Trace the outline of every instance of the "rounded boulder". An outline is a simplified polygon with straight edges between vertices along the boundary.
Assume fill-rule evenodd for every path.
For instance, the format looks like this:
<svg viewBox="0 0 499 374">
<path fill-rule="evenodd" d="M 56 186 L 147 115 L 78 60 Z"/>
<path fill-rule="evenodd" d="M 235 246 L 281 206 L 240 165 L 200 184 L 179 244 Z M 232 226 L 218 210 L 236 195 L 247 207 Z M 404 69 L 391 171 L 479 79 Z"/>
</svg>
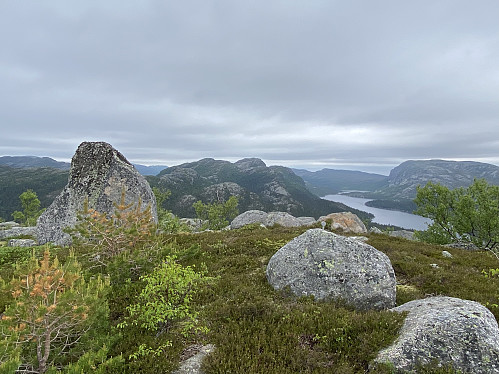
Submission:
<svg viewBox="0 0 499 374">
<path fill-rule="evenodd" d="M 359 310 L 382 310 L 391 308 L 395 306 L 396 291 L 396 280 L 394 271 L 389 259 L 386 255 L 368 244 L 319 229 L 310 229 L 281 248 L 273 255 L 268 264 L 266 271 L 267 278 L 272 287 L 277 290 L 289 288 L 292 293 L 298 296 L 307 296 L 312 295 L 319 300 L 341 300 Z"/>
</svg>

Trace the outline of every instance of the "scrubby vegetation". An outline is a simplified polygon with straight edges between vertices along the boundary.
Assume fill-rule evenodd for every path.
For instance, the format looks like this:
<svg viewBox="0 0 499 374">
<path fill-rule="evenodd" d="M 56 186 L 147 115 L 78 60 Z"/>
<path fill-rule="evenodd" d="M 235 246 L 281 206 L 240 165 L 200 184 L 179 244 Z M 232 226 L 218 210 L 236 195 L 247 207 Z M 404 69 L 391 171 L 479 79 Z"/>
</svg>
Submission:
<svg viewBox="0 0 499 374">
<path fill-rule="evenodd" d="M 307 229 L 275 227 L 266 229 L 255 226 L 222 232 L 159 234 L 154 230 L 145 229 L 144 211 L 119 203 L 114 217 L 105 217 L 96 212 L 87 212 L 85 230 L 79 231 L 80 238 L 71 248 L 39 247 L 33 249 L 0 247 L 0 274 L 5 283 L 0 299 L 0 311 L 6 310 L 1 324 L 16 326 L 9 317 L 17 309 L 20 295 L 16 286 L 27 273 L 36 278 L 41 269 L 57 270 L 70 266 L 78 276 L 79 287 L 84 287 L 89 298 L 76 299 L 72 313 L 85 316 L 86 327 L 72 334 L 73 341 L 80 340 L 68 349 L 67 354 L 59 354 L 48 360 L 46 372 L 78 373 L 82 372 L 113 373 L 169 373 L 200 344 L 213 343 L 217 348 L 204 362 L 205 373 L 364 373 L 379 350 L 394 341 L 405 316 L 387 312 L 357 312 L 336 302 L 318 302 L 310 298 L 298 298 L 273 290 L 266 280 L 265 269 L 270 257 L 283 245 Z M 497 273 L 489 270 L 498 267 L 497 259 L 489 252 L 447 249 L 454 257 L 442 257 L 442 247 L 385 236 L 372 234 L 369 243 L 389 256 L 397 276 L 397 304 L 431 295 L 445 295 L 475 300 L 488 307 L 499 318 L 498 298 L 499 280 Z M 1 348 L 13 349 L 12 355 L 0 356 L 6 372 L 14 372 L 21 358 L 32 358 L 31 372 L 43 373 L 36 361 L 37 338 L 19 346 L 4 337 Z M 126 222 L 140 222 L 132 231 L 114 231 L 109 225 L 119 214 Z M 131 244 L 124 240 L 110 247 L 101 238 L 107 235 L 136 240 Z M 422 368 L 421 373 L 452 373 L 452 369 Z M 391 373 L 390 367 L 371 368 L 371 373 Z M 98 224 L 100 234 L 96 234 L 89 224 L 94 221 Z M 46 318 L 50 304 L 35 318 Z M 94 297 L 100 297 L 99 310 L 94 306 Z M 81 347 L 93 347 L 88 352 Z M 24 269 L 23 277 L 17 269 Z"/>
<path fill-rule="evenodd" d="M 418 207 L 415 213 L 433 220 L 433 222 L 426 231 L 418 233 L 419 238 L 425 241 L 442 244 L 461 241 L 471 243 L 480 248 L 495 250 L 499 242 L 499 186 L 489 185 L 485 179 L 475 180 L 472 185 L 466 188 L 461 187 L 452 190 L 442 185 L 430 182 L 424 187 L 418 187 L 415 202 Z"/>
</svg>

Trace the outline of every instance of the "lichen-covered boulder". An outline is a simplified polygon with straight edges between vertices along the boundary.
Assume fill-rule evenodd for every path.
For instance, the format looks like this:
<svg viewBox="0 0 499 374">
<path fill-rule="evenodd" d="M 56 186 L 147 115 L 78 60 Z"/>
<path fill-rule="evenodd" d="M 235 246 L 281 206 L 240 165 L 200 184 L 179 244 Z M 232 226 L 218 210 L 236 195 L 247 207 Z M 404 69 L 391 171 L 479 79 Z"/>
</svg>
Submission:
<svg viewBox="0 0 499 374">
<path fill-rule="evenodd" d="M 432 297 L 427 299 L 411 301 L 391 310 L 398 312 L 408 312 L 399 336 L 393 345 L 381 351 L 375 360 L 376 362 L 389 363 L 395 367 L 398 372 L 413 372 L 418 365 L 430 364 L 435 361 L 442 365 L 451 365 L 457 370 L 464 373 L 499 373 L 499 330 L 498 325 L 492 313 L 486 308 L 477 302 L 448 297 Z"/>
<path fill-rule="evenodd" d="M 346 233 L 354 233 L 358 234 L 363 233 L 367 233 L 366 227 L 360 218 L 356 215 L 350 212 L 342 212 L 338 213 L 332 213 L 326 216 L 319 217 L 319 221 L 331 221 L 331 229 L 336 230 L 340 230 Z"/>
<path fill-rule="evenodd" d="M 319 229 L 310 229 L 284 246 L 275 253 L 269 261 L 266 271 L 267 279 L 274 289 L 283 289 L 289 287 L 292 293 L 298 296 L 312 295 L 317 299 L 330 299 L 341 300 L 361 311 L 370 309 L 379 310 L 395 307 L 396 287 L 395 273 L 388 257 L 368 244 Z"/>
<path fill-rule="evenodd" d="M 88 199 L 88 206 L 100 212 L 112 214 L 115 208 L 113 204 L 119 202 L 124 190 L 126 203 L 136 203 L 141 200 L 143 208 L 151 207 L 153 218 L 157 223 L 156 201 L 153 193 L 148 183 L 144 178 L 123 155 L 106 142 L 82 142 L 72 159 L 69 179 L 68 183 L 60 194 L 38 219 L 37 226 L 37 236 L 39 244 L 50 242 L 61 245 L 68 245 L 71 241 L 70 236 L 63 232 L 64 228 L 73 226 L 77 219 L 77 213 L 83 209 L 84 201 Z"/>
<path fill-rule="evenodd" d="M 234 218 L 231 223 L 230 226 L 231 229 L 237 229 L 249 224 L 259 223 L 264 225 L 268 215 L 266 212 L 258 210 L 249 210 Z"/>
<path fill-rule="evenodd" d="M 286 212 L 271 212 L 267 214 L 266 219 L 264 223 L 265 226 L 270 227 L 276 225 L 276 224 L 285 227 L 299 227 L 303 225 L 300 220 L 290 214 Z"/>
<path fill-rule="evenodd" d="M 414 240 L 414 232 L 407 230 L 396 230 L 398 231 L 393 231 L 389 233 L 390 236 L 395 237 L 402 238 L 408 240 Z"/>
<path fill-rule="evenodd" d="M 297 217 L 297 218 L 300 222 L 302 226 L 311 226 L 316 224 L 317 222 L 317 220 L 313 217 Z"/>
</svg>

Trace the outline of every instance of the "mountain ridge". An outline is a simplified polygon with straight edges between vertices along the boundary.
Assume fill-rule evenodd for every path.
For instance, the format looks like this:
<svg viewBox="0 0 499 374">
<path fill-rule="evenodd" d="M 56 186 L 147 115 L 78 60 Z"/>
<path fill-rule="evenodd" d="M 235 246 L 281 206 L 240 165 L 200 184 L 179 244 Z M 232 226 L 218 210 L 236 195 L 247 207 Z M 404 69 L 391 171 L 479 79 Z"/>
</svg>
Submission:
<svg viewBox="0 0 499 374">
<path fill-rule="evenodd" d="M 303 179 L 295 174 L 291 169 L 281 166 L 268 166 L 259 158 L 246 158 L 233 163 L 228 161 L 206 158 L 201 160 L 170 167 L 164 170 L 155 177 L 146 177 L 151 185 L 170 190 L 172 194 L 165 204 L 165 208 L 186 217 L 194 216 L 193 203 L 200 200 L 206 203 L 210 203 L 227 200 L 230 195 L 238 196 L 240 212 L 255 209 L 267 211 L 284 211 L 296 216 L 312 216 L 316 218 L 322 215 L 342 211 L 351 211 L 366 219 L 370 216 L 366 213 L 355 210 L 344 205 L 321 199 L 308 190 Z"/>
</svg>

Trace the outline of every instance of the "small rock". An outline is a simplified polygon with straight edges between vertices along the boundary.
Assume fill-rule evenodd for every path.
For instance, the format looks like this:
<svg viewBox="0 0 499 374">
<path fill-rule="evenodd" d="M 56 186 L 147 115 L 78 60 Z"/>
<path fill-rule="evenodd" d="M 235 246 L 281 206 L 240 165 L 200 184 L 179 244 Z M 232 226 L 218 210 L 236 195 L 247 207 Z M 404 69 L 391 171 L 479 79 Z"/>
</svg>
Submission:
<svg viewBox="0 0 499 374">
<path fill-rule="evenodd" d="M 36 246 L 37 244 L 35 240 L 29 239 L 11 239 L 10 241 L 9 239 L 8 246 L 11 247 L 29 247 Z"/>
<path fill-rule="evenodd" d="M 20 225 L 19 223 L 12 221 L 9 221 L 5 222 L 0 222 L 0 230 L 3 229 L 9 229 L 15 227 L 19 227 Z"/>
<path fill-rule="evenodd" d="M 15 227 L 5 230 L 0 230 L 0 239 L 12 237 L 25 236 L 31 236 L 35 237 L 37 232 L 36 227 L 25 227 L 17 226 L 19 227 Z"/>
<path fill-rule="evenodd" d="M 447 251 L 443 250 L 445 251 L 442 251 L 442 256 L 446 258 L 451 258 L 453 257 L 451 253 Z"/>
<path fill-rule="evenodd" d="M 388 234 L 393 237 L 397 237 L 402 238 L 408 240 L 414 240 L 414 232 L 406 230 L 396 230 L 398 231 L 393 231 Z"/>
<path fill-rule="evenodd" d="M 444 245 L 445 247 L 452 248 L 461 249 L 471 251 L 476 251 L 481 250 L 475 244 L 468 242 L 457 242 L 453 243 Z"/>
<path fill-rule="evenodd" d="M 369 230 L 370 233 L 378 234 L 382 234 L 383 232 L 377 227 L 371 227 Z"/>
<path fill-rule="evenodd" d="M 202 347 L 197 354 L 182 362 L 178 370 L 174 371 L 173 374 L 205 374 L 201 369 L 202 362 L 204 358 L 214 350 L 214 345 L 210 344 Z"/>
<path fill-rule="evenodd" d="M 438 264 L 433 263 L 431 264 L 430 265 L 430 266 L 436 269 L 440 268 L 439 267 Z"/>
</svg>

